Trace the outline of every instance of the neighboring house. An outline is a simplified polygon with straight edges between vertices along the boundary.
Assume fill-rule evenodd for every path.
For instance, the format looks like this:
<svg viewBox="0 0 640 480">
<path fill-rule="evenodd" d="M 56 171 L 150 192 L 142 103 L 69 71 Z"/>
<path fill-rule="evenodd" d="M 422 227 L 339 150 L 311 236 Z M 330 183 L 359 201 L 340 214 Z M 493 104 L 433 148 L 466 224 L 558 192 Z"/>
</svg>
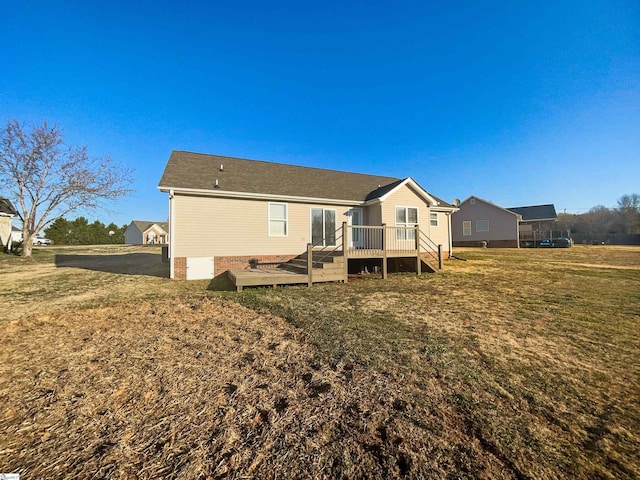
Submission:
<svg viewBox="0 0 640 480">
<path fill-rule="evenodd" d="M 169 249 L 171 278 L 180 279 L 212 278 L 228 270 L 248 268 L 251 259 L 260 262 L 286 262 L 306 251 L 308 243 L 315 249 L 334 248 L 343 251 L 345 247 L 364 256 L 376 248 L 379 253 L 383 245 L 390 254 L 405 247 L 413 248 L 421 239 L 436 249 L 439 243 L 446 256 L 451 251 L 450 216 L 456 208 L 426 191 L 409 177 L 403 179 L 338 171 L 179 151 L 173 151 L 157 188 L 169 195 L 169 219 L 171 235 Z"/>
<path fill-rule="evenodd" d="M 519 223 L 522 217 L 517 213 L 475 196 L 471 196 L 459 204 L 459 210 L 452 215 L 452 227 L 453 245 L 461 247 L 485 245 L 489 247 L 519 247 Z"/>
<path fill-rule="evenodd" d="M 169 239 L 169 227 L 167 222 L 158 222 L 134 220 L 130 224 L 125 231 L 125 244 L 137 245 L 146 244 L 167 244 Z"/>
<path fill-rule="evenodd" d="M 13 217 L 17 215 L 18 213 L 10 201 L 4 197 L 0 197 L 0 249 L 4 251 L 8 251 L 11 249 L 12 241 L 12 226 L 11 224 Z"/>
<path fill-rule="evenodd" d="M 553 239 L 554 235 L 553 231 L 557 220 L 557 216 L 555 208 L 553 204 L 546 204 L 542 205 L 518 207 L 507 208 L 522 217 L 519 228 L 520 232 L 519 237 L 521 246 L 531 246 L 544 239 Z"/>
<path fill-rule="evenodd" d="M 22 242 L 23 237 L 23 233 L 22 229 L 12 226 L 11 229 L 11 241 L 14 243 L 18 242 Z"/>
</svg>

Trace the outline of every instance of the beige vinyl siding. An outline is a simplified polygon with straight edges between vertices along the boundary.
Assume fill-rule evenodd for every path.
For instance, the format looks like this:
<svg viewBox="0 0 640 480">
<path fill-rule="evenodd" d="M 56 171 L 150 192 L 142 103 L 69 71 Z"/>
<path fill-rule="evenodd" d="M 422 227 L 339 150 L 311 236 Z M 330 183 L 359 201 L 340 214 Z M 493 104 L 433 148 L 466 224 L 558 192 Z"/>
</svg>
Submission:
<svg viewBox="0 0 640 480">
<path fill-rule="evenodd" d="M 10 242 L 9 241 L 11 233 L 11 217 L 5 217 L 4 215 L 0 217 L 0 254 L 3 246 L 8 246 Z"/>
<path fill-rule="evenodd" d="M 382 223 L 385 223 L 389 226 L 396 226 L 396 206 L 405 207 L 414 207 L 418 208 L 418 222 L 422 230 L 427 234 L 429 223 L 429 209 L 424 199 L 417 194 L 410 186 L 404 185 L 403 187 L 394 192 L 382 202 Z"/>
<path fill-rule="evenodd" d="M 302 253 L 310 239 L 310 208 L 330 208 L 336 210 L 336 223 L 339 227 L 347 218 L 349 207 L 326 204 L 316 204 L 285 202 L 288 206 L 287 236 L 269 236 L 269 201 L 181 195 L 175 194 L 174 199 L 174 228 L 173 237 L 175 257 L 210 256 L 281 255 Z"/>
<path fill-rule="evenodd" d="M 369 206 L 364 209 L 364 224 L 369 225 L 378 226 L 382 224 L 382 220 L 381 205 L 379 204 L 375 204 Z"/>
<path fill-rule="evenodd" d="M 431 209 L 428 204 L 413 188 L 408 185 L 404 185 L 403 187 L 394 192 L 381 204 L 382 218 L 382 223 L 392 226 L 396 226 L 395 216 L 396 206 L 403 207 L 418 207 L 418 220 L 421 231 L 428 236 L 435 242 L 441 244 L 446 249 L 449 243 L 448 236 L 448 222 L 444 212 L 438 212 L 438 226 L 433 228 L 430 224 L 430 213 L 435 210 Z"/>
<path fill-rule="evenodd" d="M 428 234 L 433 242 L 442 245 L 444 250 L 448 250 L 450 241 L 449 234 L 449 214 L 444 212 L 435 210 L 436 207 L 430 211 L 433 213 L 437 213 L 438 217 L 438 227 L 432 226 L 428 226 Z M 421 226 L 422 229 L 422 223 Z"/>
</svg>

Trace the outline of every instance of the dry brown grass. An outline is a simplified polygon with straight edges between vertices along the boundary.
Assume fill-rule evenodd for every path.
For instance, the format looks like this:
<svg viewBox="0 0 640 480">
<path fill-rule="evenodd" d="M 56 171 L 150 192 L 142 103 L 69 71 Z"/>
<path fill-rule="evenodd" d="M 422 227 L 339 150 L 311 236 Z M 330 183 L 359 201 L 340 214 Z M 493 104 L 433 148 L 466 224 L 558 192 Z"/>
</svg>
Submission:
<svg viewBox="0 0 640 480">
<path fill-rule="evenodd" d="M 425 276 L 398 275 L 387 281 L 364 280 L 344 285 L 247 290 L 241 294 L 203 294 L 204 283 L 173 282 L 128 263 L 115 269 L 109 259 L 79 258 L 75 266 L 53 267 L 51 259 L 0 260 L 0 279 L 15 312 L 2 322 L 3 346 L 0 355 L 0 472 L 21 472 L 24 478 L 635 478 L 640 477 L 640 385 L 638 324 L 640 319 L 640 248 L 582 247 L 569 250 L 469 250 L 469 262 L 448 261 L 445 273 Z M 32 275 L 57 284 L 59 288 L 32 291 Z M 100 255 L 102 250 L 74 254 Z"/>
<path fill-rule="evenodd" d="M 99 305 L 111 302 L 128 301 L 134 298 L 153 298 L 165 295 L 172 295 L 175 291 L 184 289 L 168 279 L 168 265 L 161 262 L 160 247 L 150 247 L 115 245 L 100 246 L 52 247 L 35 247 L 33 258 L 24 258 L 11 255 L 0 255 L 0 302 L 4 305 L 1 320 L 20 318 L 27 314 L 46 312 L 78 306 Z"/>
</svg>

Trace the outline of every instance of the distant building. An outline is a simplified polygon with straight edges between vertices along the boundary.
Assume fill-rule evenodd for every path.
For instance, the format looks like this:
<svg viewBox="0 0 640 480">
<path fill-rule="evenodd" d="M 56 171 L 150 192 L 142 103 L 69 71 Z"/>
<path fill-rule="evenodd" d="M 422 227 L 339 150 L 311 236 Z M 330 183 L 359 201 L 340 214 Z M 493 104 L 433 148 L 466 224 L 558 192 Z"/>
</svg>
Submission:
<svg viewBox="0 0 640 480">
<path fill-rule="evenodd" d="M 458 247 L 477 246 L 485 245 L 491 247 L 518 247 L 520 214 L 499 206 L 476 196 L 471 196 L 459 204 L 459 211 L 453 213 L 451 222 L 453 245 Z"/>
<path fill-rule="evenodd" d="M 0 197 L 0 249 L 7 251 L 11 249 L 12 241 L 12 227 L 11 223 L 14 216 L 18 215 L 17 211 L 9 200 L 3 197 Z"/>
<path fill-rule="evenodd" d="M 169 227 L 167 222 L 158 222 L 134 220 L 127 228 L 125 232 L 125 244 L 135 245 L 152 244 L 167 244 L 169 240 Z"/>
<path fill-rule="evenodd" d="M 546 239 L 552 239 L 554 235 L 553 231 L 558 220 L 555 208 L 553 204 L 546 204 L 542 205 L 517 207 L 508 208 L 508 210 L 522 216 L 519 227 L 520 231 L 520 245 L 525 246 Z"/>
<path fill-rule="evenodd" d="M 542 240 L 550 240 L 554 238 L 554 227 L 557 220 L 557 215 L 553 204 L 504 208 L 476 196 L 471 196 L 459 204 L 459 211 L 452 214 L 452 232 L 453 244 L 460 247 L 471 246 L 506 247 L 517 247 L 536 246 Z"/>
<path fill-rule="evenodd" d="M 551 203 L 544 205 L 534 205 L 527 207 L 516 207 L 506 208 L 511 212 L 516 213 L 522 217 L 520 224 L 520 241 L 529 237 L 532 239 L 540 239 L 549 238 L 550 233 L 555 227 L 558 217 L 556 213 L 556 207 Z"/>
</svg>

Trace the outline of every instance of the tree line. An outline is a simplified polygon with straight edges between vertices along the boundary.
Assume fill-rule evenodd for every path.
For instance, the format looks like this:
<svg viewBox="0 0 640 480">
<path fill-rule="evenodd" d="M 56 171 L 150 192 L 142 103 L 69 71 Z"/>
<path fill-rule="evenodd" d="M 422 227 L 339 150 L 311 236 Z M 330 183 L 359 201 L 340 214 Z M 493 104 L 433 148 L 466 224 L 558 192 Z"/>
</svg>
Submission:
<svg viewBox="0 0 640 480">
<path fill-rule="evenodd" d="M 86 218 L 81 216 L 71 221 L 61 217 L 52 222 L 44 231 L 46 238 L 50 239 L 55 245 L 80 245 L 103 244 L 123 244 L 125 232 L 127 225 L 119 226 L 112 222 L 107 225 L 97 220 L 90 224 Z"/>
<path fill-rule="evenodd" d="M 576 233 L 581 234 L 598 234 L 602 235 L 609 234 L 640 234 L 640 194 L 626 194 L 620 197 L 617 202 L 617 206 L 613 208 L 608 208 L 602 205 L 598 205 L 591 208 L 587 213 L 579 214 L 572 214 L 560 213 L 558 216 L 557 228 L 561 230 L 570 230 L 572 234 Z"/>
</svg>

